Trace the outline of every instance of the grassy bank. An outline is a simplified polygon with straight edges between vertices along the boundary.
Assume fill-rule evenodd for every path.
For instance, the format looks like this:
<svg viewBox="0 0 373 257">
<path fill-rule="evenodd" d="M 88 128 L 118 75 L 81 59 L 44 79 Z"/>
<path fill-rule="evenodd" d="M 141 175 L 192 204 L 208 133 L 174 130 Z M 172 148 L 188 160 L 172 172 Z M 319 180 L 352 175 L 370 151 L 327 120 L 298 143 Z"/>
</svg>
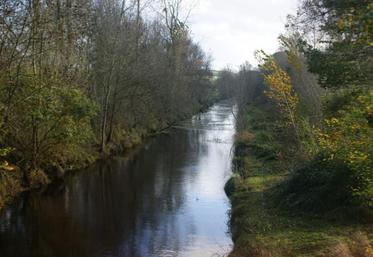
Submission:
<svg viewBox="0 0 373 257">
<path fill-rule="evenodd" d="M 248 256 L 351 256 L 373 256 L 372 246 L 373 240 L 373 227 L 368 225 L 338 221 L 333 219 L 333 217 L 320 217 L 291 212 L 277 207 L 271 196 L 271 192 L 276 184 L 285 178 L 281 175 L 261 174 L 255 174 L 250 177 L 236 182 L 237 188 L 231 197 L 232 203 L 232 231 L 235 243 L 235 247 L 231 257 Z"/>
<path fill-rule="evenodd" d="M 249 256 L 277 256 L 281 257 L 298 256 L 330 256 L 341 257 L 356 256 L 360 257 L 373 256 L 373 227 L 369 219 L 349 219 L 339 212 L 329 213 L 314 213 L 291 209 L 279 198 L 281 187 L 291 174 L 289 170 L 292 165 L 291 160 L 280 160 L 275 157 L 276 147 L 276 140 L 271 141 L 272 145 L 266 145 L 267 139 L 272 137 L 265 114 L 259 110 L 252 110 L 246 113 L 246 117 L 240 117 L 241 125 L 236 136 L 235 155 L 234 159 L 235 175 L 226 185 L 226 190 L 232 202 L 231 221 L 231 229 L 235 246 L 230 256 L 234 257 Z"/>
</svg>

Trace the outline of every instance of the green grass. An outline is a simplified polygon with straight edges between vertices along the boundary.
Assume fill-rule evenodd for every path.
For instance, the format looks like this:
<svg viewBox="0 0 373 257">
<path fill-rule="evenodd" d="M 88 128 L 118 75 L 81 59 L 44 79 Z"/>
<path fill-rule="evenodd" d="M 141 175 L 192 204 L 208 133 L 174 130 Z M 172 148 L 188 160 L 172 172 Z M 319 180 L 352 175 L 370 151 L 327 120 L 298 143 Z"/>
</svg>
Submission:
<svg viewBox="0 0 373 257">
<path fill-rule="evenodd" d="M 293 165 L 299 161 L 295 156 L 288 158 L 291 154 L 281 160 L 274 157 L 278 151 L 286 151 L 290 144 L 285 145 L 276 139 L 276 130 L 266 112 L 255 107 L 248 110 L 240 117 L 243 121 L 236 137 L 235 157 L 233 161 L 235 174 L 229 185 L 229 196 L 232 202 L 231 219 L 231 230 L 235 245 L 230 257 L 269 257 L 273 256 L 284 257 L 309 257 L 313 256 L 326 257 L 373 257 L 373 226 L 361 223 L 343 217 L 343 213 L 337 217 L 333 215 L 325 215 L 296 211 L 281 203 L 283 199 L 279 198 L 278 185 L 287 180 Z"/>
<path fill-rule="evenodd" d="M 372 227 L 363 226 L 358 224 L 351 224 L 322 217 L 316 217 L 298 213 L 292 213 L 277 206 L 270 194 L 276 184 L 286 178 L 282 175 L 264 174 L 254 174 L 250 177 L 246 179 L 236 181 L 236 190 L 231 197 L 232 203 L 232 230 L 235 243 L 235 250 L 231 256 L 246 256 L 250 254 L 254 257 L 255 252 L 261 252 L 256 256 L 302 256 L 306 257 L 315 256 L 322 256 L 322 254 L 331 249 L 340 242 L 348 242 L 352 234 L 362 231 L 368 234 L 372 241 Z"/>
</svg>

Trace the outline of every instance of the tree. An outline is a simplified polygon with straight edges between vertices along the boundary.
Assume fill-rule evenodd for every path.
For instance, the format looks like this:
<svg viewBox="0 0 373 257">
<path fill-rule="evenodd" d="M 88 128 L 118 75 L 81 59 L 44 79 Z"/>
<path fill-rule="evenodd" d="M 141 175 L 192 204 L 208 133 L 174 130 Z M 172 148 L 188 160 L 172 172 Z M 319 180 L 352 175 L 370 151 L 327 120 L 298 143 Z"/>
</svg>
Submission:
<svg viewBox="0 0 373 257">
<path fill-rule="evenodd" d="M 85 153 L 91 147 L 97 147 L 102 154 L 122 148 L 131 140 L 138 141 L 142 136 L 166 127 L 178 120 L 199 110 L 209 102 L 212 89 L 210 79 L 209 59 L 198 45 L 192 39 L 186 23 L 180 19 L 181 1 L 162 1 L 163 7 L 155 10 L 157 16 L 147 16 L 150 11 L 150 1 L 132 0 L 58 0 L 54 1 L 32 0 L 2 0 L 0 6 L 0 128 L 1 132 L 0 147 L 15 149 L 8 156 L 27 170 L 48 169 L 53 166 L 67 166 L 76 160 L 80 153 Z"/>
<path fill-rule="evenodd" d="M 265 92 L 266 96 L 271 99 L 274 100 L 285 120 L 287 124 L 288 122 L 293 127 L 295 132 L 298 133 L 296 122 L 296 114 L 297 106 L 299 102 L 299 98 L 295 93 L 292 86 L 290 76 L 277 65 L 273 57 L 269 56 L 262 51 L 257 53 L 257 57 L 260 62 L 260 68 L 264 74 L 264 80 L 268 88 Z"/>
<path fill-rule="evenodd" d="M 325 93 L 318 83 L 316 76 L 308 71 L 307 60 L 302 50 L 302 43 L 301 36 L 296 32 L 289 29 L 287 36 L 281 35 L 279 39 L 283 52 L 284 58 L 277 58 L 281 68 L 287 72 L 291 78 L 291 82 L 295 91 L 300 99 L 300 110 L 304 116 L 309 118 L 312 123 L 316 125 L 320 124 L 322 115 L 321 106 L 321 98 Z M 279 52 L 275 57 L 281 55 Z"/>
<path fill-rule="evenodd" d="M 320 1 L 316 0 L 304 0 L 298 13 L 298 17 L 296 27 L 303 28 L 312 26 L 317 30 L 322 32 L 327 35 L 323 39 L 321 47 L 316 47 L 308 43 L 304 50 L 307 56 L 310 71 L 319 75 L 319 82 L 321 86 L 328 88 L 338 88 L 352 86 L 358 87 L 363 86 L 371 86 L 373 63 L 373 47 L 372 43 L 373 39 L 373 27 L 371 24 L 373 13 L 373 5 L 367 0 L 344 0 L 338 1 L 324 0 Z"/>
</svg>

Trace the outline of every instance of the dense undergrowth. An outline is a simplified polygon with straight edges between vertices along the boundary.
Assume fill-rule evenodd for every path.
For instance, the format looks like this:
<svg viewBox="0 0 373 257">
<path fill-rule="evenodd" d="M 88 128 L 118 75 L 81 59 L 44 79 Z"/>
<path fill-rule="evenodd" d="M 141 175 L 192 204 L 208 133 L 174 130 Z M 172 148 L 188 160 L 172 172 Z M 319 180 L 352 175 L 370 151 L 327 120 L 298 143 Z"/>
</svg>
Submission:
<svg viewBox="0 0 373 257">
<path fill-rule="evenodd" d="M 235 176 L 226 184 L 226 191 L 232 201 L 231 220 L 231 230 L 235 244 L 234 250 L 230 256 L 333 256 L 373 256 L 373 227 L 371 214 L 352 203 L 350 194 L 346 190 L 346 174 L 345 165 L 336 163 L 325 163 L 323 157 L 318 157 L 294 171 L 289 171 L 294 164 L 293 160 L 276 159 L 276 153 L 281 145 L 272 144 L 268 147 L 268 139 L 275 139 L 274 131 L 269 129 L 271 121 L 258 107 L 251 107 L 243 119 L 247 119 L 246 128 L 239 131 L 236 137 L 234 164 Z"/>
</svg>

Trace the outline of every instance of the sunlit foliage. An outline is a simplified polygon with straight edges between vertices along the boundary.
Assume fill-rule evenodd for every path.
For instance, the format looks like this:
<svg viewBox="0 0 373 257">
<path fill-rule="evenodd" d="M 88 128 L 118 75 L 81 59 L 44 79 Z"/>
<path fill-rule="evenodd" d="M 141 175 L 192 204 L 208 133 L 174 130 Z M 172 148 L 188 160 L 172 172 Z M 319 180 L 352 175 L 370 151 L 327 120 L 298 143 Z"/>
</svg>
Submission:
<svg viewBox="0 0 373 257">
<path fill-rule="evenodd" d="M 274 100 L 280 111 L 283 115 L 287 123 L 291 124 L 296 130 L 296 111 L 299 100 L 293 89 L 290 76 L 277 65 L 275 59 L 268 55 L 263 52 L 258 53 L 258 57 L 261 63 L 260 68 L 264 74 L 264 80 L 268 88 L 265 92 L 265 95 L 270 99 Z"/>
<path fill-rule="evenodd" d="M 320 144 L 322 149 L 327 155 L 327 161 L 339 160 L 344 162 L 353 173 L 351 176 L 351 189 L 354 195 L 367 205 L 373 206 L 373 126 L 372 122 L 373 108 L 373 91 L 371 90 L 358 96 L 349 104 L 342 109 L 335 113 L 334 117 L 326 119 L 324 129 L 320 131 Z"/>
</svg>

